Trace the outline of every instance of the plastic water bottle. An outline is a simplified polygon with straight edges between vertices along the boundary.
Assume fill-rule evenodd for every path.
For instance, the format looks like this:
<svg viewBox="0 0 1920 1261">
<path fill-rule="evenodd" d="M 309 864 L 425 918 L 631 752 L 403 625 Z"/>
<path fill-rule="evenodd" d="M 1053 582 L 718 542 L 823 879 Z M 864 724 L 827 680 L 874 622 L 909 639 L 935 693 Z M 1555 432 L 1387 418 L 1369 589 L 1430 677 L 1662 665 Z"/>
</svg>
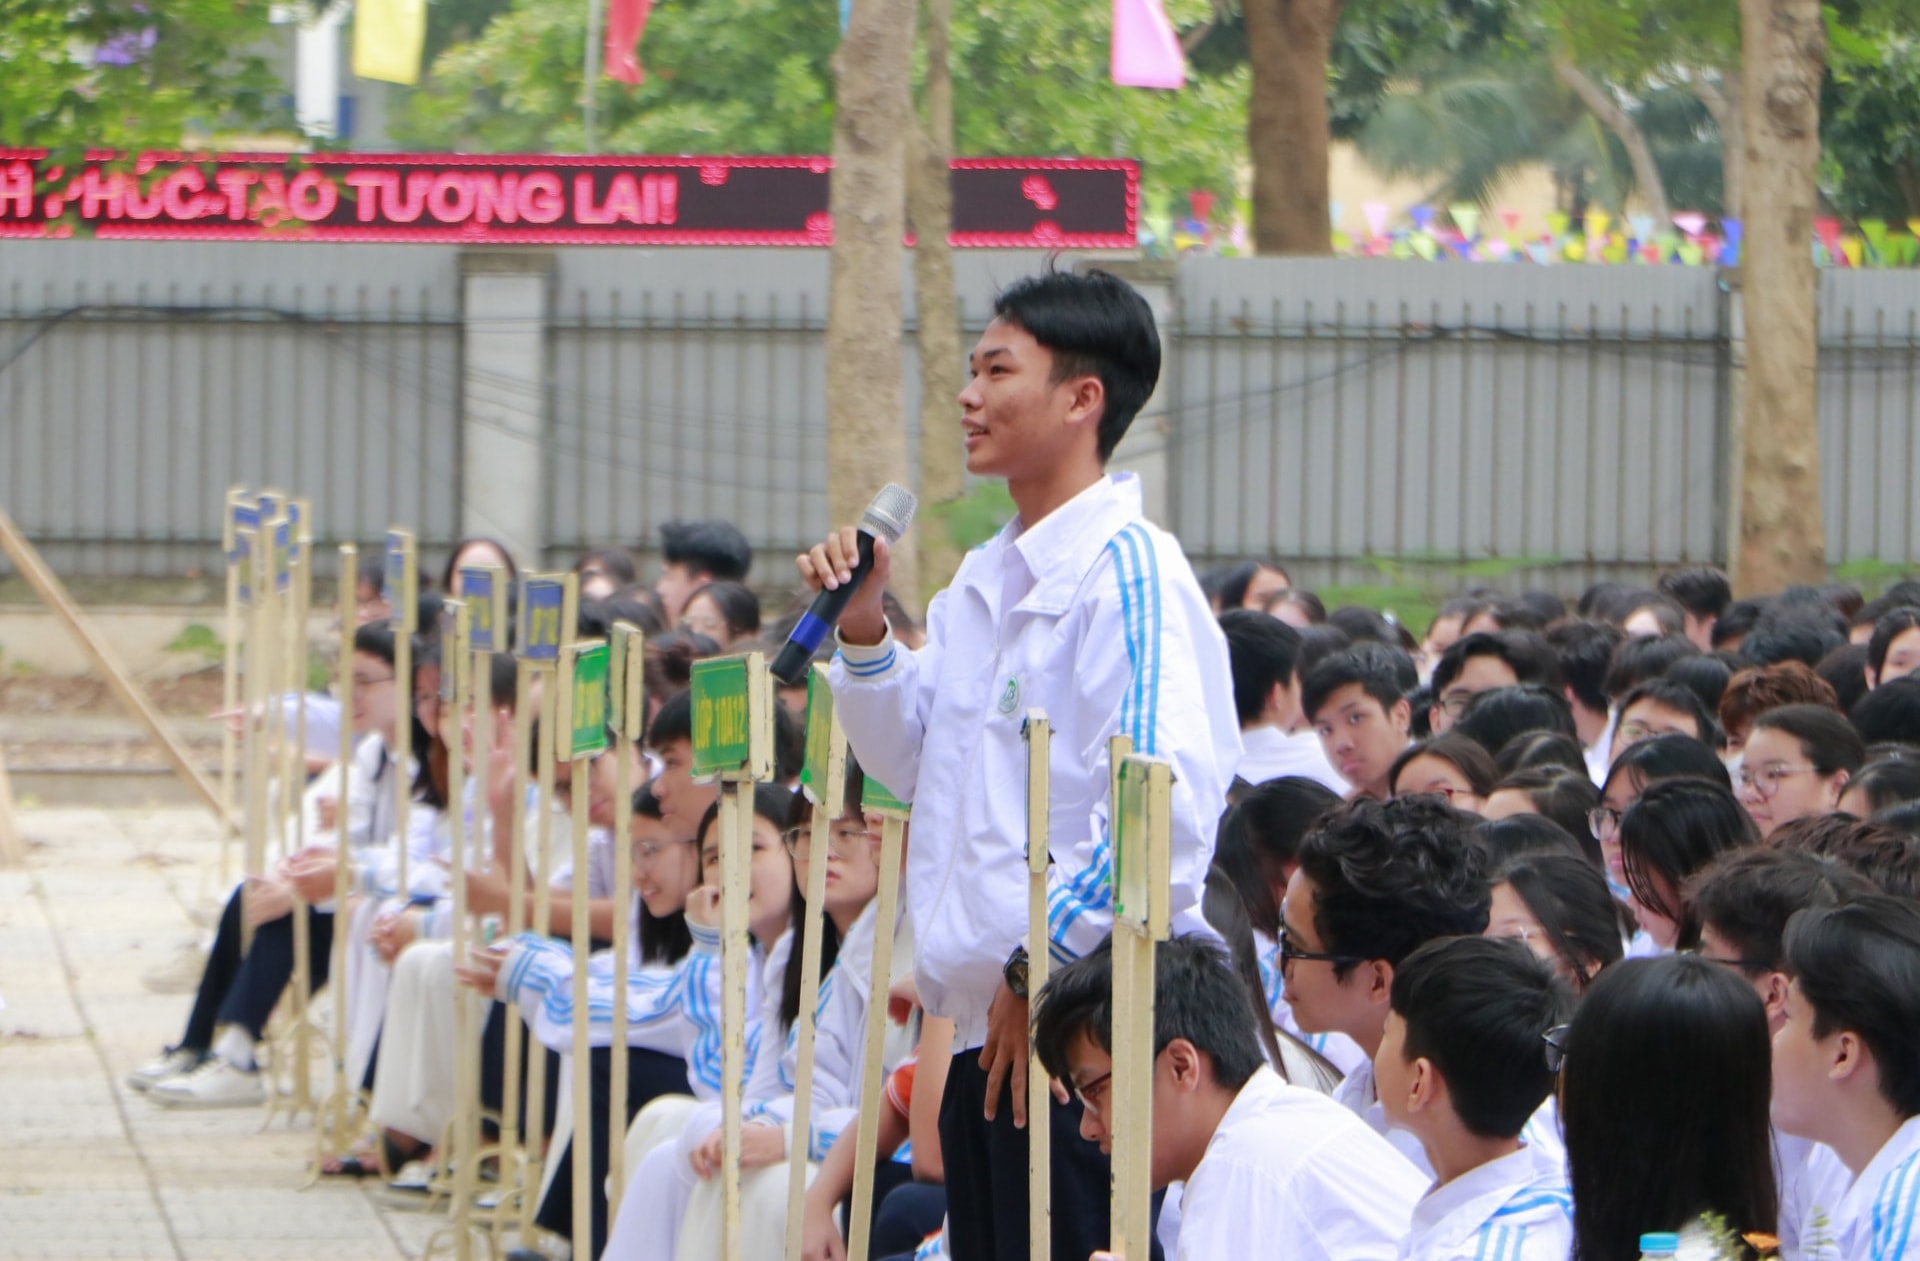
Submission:
<svg viewBox="0 0 1920 1261">
<path fill-rule="evenodd" d="M 1680 1242 L 1678 1233 L 1644 1233 L 1639 1240 L 1641 1261 L 1673 1261 L 1677 1254 Z"/>
</svg>

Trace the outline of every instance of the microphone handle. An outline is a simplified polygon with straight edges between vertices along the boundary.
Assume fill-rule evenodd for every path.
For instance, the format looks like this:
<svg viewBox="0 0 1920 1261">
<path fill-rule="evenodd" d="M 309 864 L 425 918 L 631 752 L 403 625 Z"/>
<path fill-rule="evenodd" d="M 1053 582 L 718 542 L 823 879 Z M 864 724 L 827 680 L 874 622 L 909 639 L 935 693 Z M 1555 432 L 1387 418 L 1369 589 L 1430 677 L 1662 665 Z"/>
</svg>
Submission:
<svg viewBox="0 0 1920 1261">
<path fill-rule="evenodd" d="M 850 579 L 831 590 L 824 588 L 818 592 L 777 656 L 771 668 L 774 677 L 787 686 L 796 686 L 804 681 L 815 652 L 831 631 L 836 621 L 873 567 L 876 538 L 864 528 L 857 532 L 857 562 L 852 566 Z"/>
</svg>

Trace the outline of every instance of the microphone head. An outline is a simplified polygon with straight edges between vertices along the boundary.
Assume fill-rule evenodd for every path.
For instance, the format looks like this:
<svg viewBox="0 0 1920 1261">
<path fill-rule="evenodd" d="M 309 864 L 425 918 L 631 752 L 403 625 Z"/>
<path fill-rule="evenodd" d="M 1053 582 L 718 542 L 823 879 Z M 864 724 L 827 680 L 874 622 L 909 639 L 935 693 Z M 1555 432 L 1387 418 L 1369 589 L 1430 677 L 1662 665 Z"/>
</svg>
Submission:
<svg viewBox="0 0 1920 1261">
<path fill-rule="evenodd" d="M 897 542 L 910 526 L 917 508 L 917 499 L 912 492 L 897 484 L 889 483 L 880 490 L 863 514 L 860 527 L 878 538 L 883 538 L 890 544 Z"/>
</svg>

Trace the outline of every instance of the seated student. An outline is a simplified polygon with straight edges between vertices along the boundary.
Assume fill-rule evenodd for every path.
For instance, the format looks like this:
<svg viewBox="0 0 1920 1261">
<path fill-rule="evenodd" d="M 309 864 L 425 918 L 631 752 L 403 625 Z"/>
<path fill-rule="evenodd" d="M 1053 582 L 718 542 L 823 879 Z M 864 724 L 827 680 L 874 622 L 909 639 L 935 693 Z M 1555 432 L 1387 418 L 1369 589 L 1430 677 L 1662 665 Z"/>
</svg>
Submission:
<svg viewBox="0 0 1920 1261">
<path fill-rule="evenodd" d="M 1766 711 L 1752 722 L 1736 779 L 1739 798 L 1764 838 L 1785 823 L 1804 816 L 1835 810 L 1848 781 L 1865 761 L 1865 745 L 1856 731 L 1837 711 L 1818 705 L 1786 705 Z"/>
<path fill-rule="evenodd" d="M 1886 682 L 1866 694 L 1850 709 L 1849 718 L 1862 740 L 1868 744 L 1889 744 L 1920 745 L 1920 676 L 1905 675 Z"/>
<path fill-rule="evenodd" d="M 1688 566 L 1663 572 L 1656 582 L 1657 589 L 1680 606 L 1683 613 L 1683 632 L 1689 640 L 1704 651 L 1711 650 L 1715 622 L 1733 600 L 1729 577 L 1722 571 L 1712 566 Z"/>
<path fill-rule="evenodd" d="M 1423 1182 L 1418 1172 L 1350 1112 L 1313 1091 L 1285 1084 L 1264 1061 L 1241 986 L 1218 944 L 1190 934 L 1155 945 L 1154 1076 L 1150 1170 L 1154 1190 L 1184 1182 L 1176 1261 L 1268 1256 L 1307 1261 L 1389 1257 L 1404 1235 Z M 1054 973 L 1034 999 L 1033 1045 L 1046 1072 L 1077 1093 L 1083 1104 L 1081 1135 L 1110 1153 L 1113 967 L 1109 942 Z"/>
<path fill-rule="evenodd" d="M 1502 820 L 1528 814 L 1537 815 L 1552 821 L 1568 833 L 1597 866 L 1603 866 L 1601 849 L 1590 828 L 1590 817 L 1599 800 L 1599 791 L 1583 770 L 1548 767 L 1524 767 L 1498 780 L 1482 814 L 1489 820 Z"/>
<path fill-rule="evenodd" d="M 1580 772 L 1586 769 L 1585 753 L 1579 740 L 1556 730 L 1533 730 L 1519 734 L 1507 741 L 1495 754 L 1496 764 L 1503 776 L 1523 770 L 1564 770 Z"/>
<path fill-rule="evenodd" d="M 1828 909 L 1802 911 L 1789 922 L 1785 938 L 1787 965 L 1792 977 L 1773 1054 L 1773 1116 L 1781 1129 L 1831 1148 L 1833 1160 L 1816 1153 L 1809 1171 L 1814 1183 L 1798 1235 L 1808 1261 L 1893 1261 L 1920 1257 L 1920 1176 L 1920 1001 L 1920 908 L 1910 900 L 1873 896 Z"/>
<path fill-rule="evenodd" d="M 1274 1026 L 1302 1040 L 1311 1050 L 1333 1064 L 1343 1076 L 1368 1058 L 1352 1040 L 1340 1034 L 1309 1034 L 1300 1029 L 1285 998 L 1278 939 L 1281 932 L 1280 902 L 1297 866 L 1297 854 L 1301 839 L 1320 818 L 1340 805 L 1339 798 L 1319 783 L 1302 777 L 1286 777 L 1258 785 L 1223 816 L 1213 864 L 1224 870 L 1239 894 L 1253 934 L 1262 981 Z"/>
<path fill-rule="evenodd" d="M 1920 749 L 1897 745 L 1869 746 L 1867 760 L 1842 793 L 1838 805 L 1839 810 L 1861 819 L 1870 818 L 1904 803 L 1920 800 Z"/>
<path fill-rule="evenodd" d="M 694 521 L 669 521 L 660 526 L 662 564 L 654 588 L 661 601 L 666 621 L 677 624 L 693 591 L 712 581 L 743 582 L 752 566 L 753 549 L 737 526 L 725 520 Z"/>
<path fill-rule="evenodd" d="M 1513 687 L 1492 689 L 1474 696 L 1464 714 L 1453 724 L 1453 731 L 1475 741 L 1496 757 L 1503 748 L 1524 736 L 1544 733 L 1574 739 L 1577 730 L 1570 708 L 1563 696 L 1550 687 L 1537 684 L 1521 684 Z"/>
<path fill-rule="evenodd" d="M 1745 812 L 1725 789 L 1701 780 L 1675 779 L 1649 785 L 1619 821 L 1619 847 L 1630 903 L 1642 930 L 1651 940 L 1651 950 L 1644 943 L 1636 953 L 1665 953 L 1676 949 L 1691 950 L 1699 943 L 1699 925 L 1682 893 L 1686 880 L 1724 852 L 1756 847 L 1760 839 Z"/>
<path fill-rule="evenodd" d="M 738 582 L 714 581 L 699 587 L 689 595 L 679 624 L 681 628 L 706 636 L 727 649 L 741 651 L 737 646 L 760 633 L 762 617 L 758 599 L 750 589 Z"/>
<path fill-rule="evenodd" d="M 1408 743 L 1411 712 L 1399 671 L 1388 655 L 1360 648 L 1335 653 L 1315 666 L 1303 687 L 1302 710 L 1312 723 L 1328 759 L 1348 786 L 1350 796 L 1390 797 L 1388 775 L 1395 760 Z"/>
<path fill-rule="evenodd" d="M 1476 741 L 1450 732 L 1407 746 L 1389 771 L 1389 785 L 1394 797 L 1423 793 L 1440 795 L 1456 808 L 1474 814 L 1480 814 L 1496 780 L 1497 772 L 1493 759 Z"/>
<path fill-rule="evenodd" d="M 1387 1025 L 1373 1064 L 1381 1102 L 1390 1122 L 1418 1136 L 1436 1176 L 1433 1186 L 1414 1208 L 1412 1230 L 1400 1248 L 1400 1261 L 1564 1261 L 1570 1251 L 1572 1207 L 1560 1154 L 1523 1142 L 1522 1131 L 1553 1090 L 1553 1073 L 1546 1068 L 1544 1036 L 1564 1020 L 1572 998 L 1550 969 L 1522 945 L 1485 938 L 1456 938 L 1430 942 L 1406 958 L 1394 974 Z"/>
<path fill-rule="evenodd" d="M 1678 1232 L 1711 1213 L 1736 1233 L 1775 1232 L 1778 1209 L 1769 1128 L 1769 1053 L 1766 1015 L 1752 988 L 1724 965 L 1690 956 L 1626 960 L 1601 972 L 1566 1026 L 1548 1035 L 1548 1066 L 1560 1072 L 1559 1100 L 1574 1207 L 1574 1255 L 1585 1261 L 1636 1261 L 1643 1232 Z"/>
<path fill-rule="evenodd" d="M 1286 996 L 1301 1027 L 1310 1033 L 1339 1032 L 1351 1037 L 1370 1058 L 1377 1052 L 1384 1029 L 1394 970 L 1415 948 L 1434 938 L 1481 934 L 1489 921 L 1488 859 L 1468 816 L 1424 795 L 1380 803 L 1355 801 L 1325 817 L 1302 841 L 1298 866 L 1284 897 L 1280 955 Z M 1418 1141 L 1391 1127 L 1376 1098 L 1370 1065 L 1364 1062 L 1346 1077 L 1335 1097 L 1424 1167 Z"/>
<path fill-rule="evenodd" d="M 1865 677 L 1868 688 L 1876 688 L 1895 679 L 1920 671 L 1920 608 L 1908 606 L 1889 611 L 1875 622 L 1867 646 L 1868 655 L 1865 667 Z"/>
<path fill-rule="evenodd" d="M 1811 669 L 1799 661 L 1785 661 L 1762 668 L 1742 670 L 1730 679 L 1719 703 L 1717 716 L 1725 737 L 1725 750 L 1730 758 L 1742 755 L 1752 724 L 1762 713 L 1787 705 L 1823 705 L 1838 711 L 1839 706 L 1835 689 Z"/>
<path fill-rule="evenodd" d="M 1686 627 L 1684 611 L 1677 602 L 1659 591 L 1643 589 L 1622 600 L 1620 623 L 1623 630 L 1629 638 L 1675 637 L 1684 635 Z"/>
<path fill-rule="evenodd" d="M 1603 969 L 1622 960 L 1624 929 L 1629 926 L 1624 908 L 1613 897 L 1597 867 L 1580 857 L 1568 853 L 1534 852 L 1505 860 L 1494 874 L 1490 900 L 1490 916 L 1485 936 L 1521 939 L 1580 995 Z"/>
<path fill-rule="evenodd" d="M 1678 734 L 1689 736 L 1711 746 L 1718 744 L 1722 737 L 1717 723 L 1694 692 L 1683 685 L 1664 677 L 1641 683 L 1623 697 L 1620 704 L 1620 719 L 1613 748 L 1616 757 L 1628 747 L 1657 735 Z"/>
<path fill-rule="evenodd" d="M 1753 985 L 1766 1010 L 1770 1033 L 1776 1037 L 1784 1024 L 1789 982 L 1783 935 L 1792 916 L 1802 910 L 1822 910 L 1874 894 L 1873 884 L 1835 861 L 1807 853 L 1762 849 L 1727 853 L 1689 880 L 1685 893 L 1702 930 L 1698 954 L 1742 975 Z M 1778 1232 L 1784 1255 L 1798 1257 L 1805 1252 L 1801 1235 L 1819 1164 L 1815 1142 L 1775 1131 L 1775 1163 L 1782 1203 Z"/>
<path fill-rule="evenodd" d="M 1575 720 L 1577 739 L 1586 752 L 1586 767 L 1596 779 L 1608 763 L 1613 714 L 1603 685 L 1611 657 L 1625 636 L 1616 626 L 1600 621 L 1582 620 L 1563 623 L 1545 633 L 1556 654 L 1556 660 L 1563 682 L 1562 690 Z"/>
<path fill-rule="evenodd" d="M 1590 815 L 1590 830 L 1599 843 L 1607 876 L 1616 896 L 1624 901 L 1630 894 L 1626 884 L 1617 831 L 1623 814 L 1649 784 L 1672 778 L 1700 778 L 1731 790 L 1731 779 L 1724 764 L 1706 745 L 1683 736 L 1658 736 L 1633 747 L 1612 764 L 1602 782 L 1600 801 Z"/>
<path fill-rule="evenodd" d="M 1444 734 L 1463 716 L 1469 703 L 1481 692 L 1528 683 L 1557 685 L 1557 663 L 1545 639 L 1528 632 L 1491 633 L 1477 632 L 1466 635 L 1448 648 L 1434 665 L 1429 685 L 1433 700 L 1428 723 L 1433 734 Z"/>
<path fill-rule="evenodd" d="M 1278 1027 L 1271 1017 L 1262 962 L 1244 902 L 1232 878 L 1218 862 L 1209 869 L 1201 906 L 1207 921 L 1227 947 L 1230 963 L 1246 988 L 1262 1048 L 1275 1071 L 1287 1082 L 1331 1094 L 1345 1074 L 1295 1033 Z"/>
<path fill-rule="evenodd" d="M 1237 776 L 1251 786 L 1292 774 L 1308 777 L 1338 792 L 1346 788 L 1300 711 L 1299 631 L 1265 614 L 1235 607 L 1221 617 L 1220 623 L 1227 642 L 1243 748 Z"/>
</svg>

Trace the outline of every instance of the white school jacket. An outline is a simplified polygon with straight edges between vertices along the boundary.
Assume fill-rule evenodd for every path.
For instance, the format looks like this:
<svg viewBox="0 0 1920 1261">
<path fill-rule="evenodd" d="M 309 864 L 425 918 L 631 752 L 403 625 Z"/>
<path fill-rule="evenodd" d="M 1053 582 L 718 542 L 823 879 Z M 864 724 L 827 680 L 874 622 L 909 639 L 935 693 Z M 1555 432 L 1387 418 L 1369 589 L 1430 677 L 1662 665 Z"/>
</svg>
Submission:
<svg viewBox="0 0 1920 1261">
<path fill-rule="evenodd" d="M 1275 1257 L 1295 1261 L 1391 1261 L 1408 1230 L 1413 1208 L 1426 1180 L 1361 1120 L 1323 1095 L 1287 1084 L 1264 1066 L 1245 1083 L 1221 1121 L 1184 1189 L 1175 1261 L 1220 1261 L 1227 1258 Z"/>
<path fill-rule="evenodd" d="M 1552 1155 L 1524 1145 L 1516 1151 L 1486 1163 L 1430 1190 L 1414 1208 L 1412 1230 L 1399 1252 L 1400 1261 L 1566 1261 L 1573 1245 L 1572 1205 L 1563 1164 Z"/>
<path fill-rule="evenodd" d="M 1920 1254 L 1920 1126 L 1920 1116 L 1906 1120 L 1855 1179 L 1830 1148 L 1818 1147 L 1809 1159 L 1809 1175 L 1814 1180 L 1798 1242 L 1807 1261 L 1914 1261 Z"/>
<path fill-rule="evenodd" d="M 571 1054 L 576 1013 L 573 998 L 574 955 L 568 943 L 525 933 L 512 939 L 510 952 L 496 980 L 495 998 L 516 1003 L 536 1041 L 558 1053 Z M 694 1030 L 687 1013 L 690 974 L 709 962 L 717 973 L 718 957 L 690 951 L 676 964 L 649 964 L 630 970 L 626 980 L 627 1044 L 673 1056 L 687 1056 Z M 588 1044 L 601 1049 L 611 1045 L 614 992 L 612 951 L 597 951 L 588 957 Z M 706 1097 L 718 1097 L 718 1072 L 707 1086 Z M 697 1095 L 702 1091 L 689 1062 L 689 1083 Z"/>
<path fill-rule="evenodd" d="M 1026 940 L 1026 749 L 1021 730 L 1029 708 L 1044 707 L 1052 723 L 1050 831 L 1050 947 L 1057 963 L 1088 953 L 1111 928 L 1108 738 L 1125 733 L 1138 752 L 1171 758 L 1173 767 L 1172 930 L 1210 933 L 1198 908 L 1217 823 L 1242 749 L 1224 639 L 1176 539 L 1142 519 L 1138 480 L 1128 475 L 1104 478 L 1028 529 L 1017 519 L 965 558 L 952 583 L 929 606 L 927 644 L 913 653 L 897 647 L 890 631 L 878 647 L 842 645 L 829 673 L 838 711 L 862 768 L 915 807 L 905 874 L 919 994 L 928 1011 L 956 1021 L 956 1051 L 983 1045 L 989 1006 L 1010 952 Z"/>
</svg>

